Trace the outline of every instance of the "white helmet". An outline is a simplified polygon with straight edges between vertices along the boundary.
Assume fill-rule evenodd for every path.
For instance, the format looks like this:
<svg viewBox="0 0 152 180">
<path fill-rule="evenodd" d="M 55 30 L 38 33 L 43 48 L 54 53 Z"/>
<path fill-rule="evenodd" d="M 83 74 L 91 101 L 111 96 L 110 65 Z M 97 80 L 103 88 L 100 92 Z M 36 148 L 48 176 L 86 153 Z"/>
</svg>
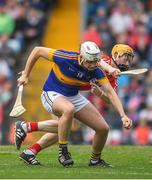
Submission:
<svg viewBox="0 0 152 180">
<path fill-rule="evenodd" d="M 101 55 L 101 52 L 99 48 L 95 43 L 90 41 L 85 41 L 87 42 L 82 43 L 80 49 L 80 55 L 85 59 L 88 61 L 93 61 L 91 62 L 99 60 Z"/>
</svg>

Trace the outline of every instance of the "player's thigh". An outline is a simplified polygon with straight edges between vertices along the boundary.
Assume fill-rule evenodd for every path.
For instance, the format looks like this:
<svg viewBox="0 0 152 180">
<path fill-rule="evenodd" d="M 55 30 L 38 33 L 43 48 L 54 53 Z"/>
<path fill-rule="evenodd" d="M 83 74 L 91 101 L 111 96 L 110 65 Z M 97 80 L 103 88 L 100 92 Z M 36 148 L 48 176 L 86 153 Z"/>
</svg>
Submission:
<svg viewBox="0 0 152 180">
<path fill-rule="evenodd" d="M 70 112 L 74 113 L 75 108 L 73 104 L 65 97 L 61 94 L 53 91 L 49 91 L 47 92 L 43 91 L 41 95 L 41 100 L 44 107 L 49 113 L 53 113 L 57 116 L 61 116 L 64 112 Z"/>
<path fill-rule="evenodd" d="M 53 120 L 59 120 L 59 117 L 52 113 L 51 116 Z"/>
<path fill-rule="evenodd" d="M 65 112 L 74 113 L 74 109 L 75 109 L 73 104 L 63 96 L 60 96 L 56 98 L 53 103 L 52 109 L 54 114 L 58 116 L 60 116 Z"/>
<path fill-rule="evenodd" d="M 86 106 L 76 113 L 75 113 L 74 117 L 76 118 L 83 123 L 95 130 L 95 131 L 103 129 L 107 129 L 107 130 L 109 129 L 108 124 L 107 124 L 102 116 L 94 106 L 90 103 L 86 105 Z"/>
</svg>

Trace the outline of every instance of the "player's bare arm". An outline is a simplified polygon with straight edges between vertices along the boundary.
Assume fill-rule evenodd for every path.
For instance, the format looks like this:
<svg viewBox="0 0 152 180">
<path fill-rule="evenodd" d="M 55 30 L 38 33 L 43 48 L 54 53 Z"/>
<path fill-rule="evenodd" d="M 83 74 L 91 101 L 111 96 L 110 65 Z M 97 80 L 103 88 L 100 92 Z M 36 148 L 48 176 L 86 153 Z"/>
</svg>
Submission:
<svg viewBox="0 0 152 180">
<path fill-rule="evenodd" d="M 128 129 L 131 128 L 132 124 L 132 120 L 129 118 L 127 116 L 124 111 L 122 104 L 118 96 L 110 84 L 111 83 L 106 83 L 102 84 L 102 87 L 104 91 L 107 95 L 113 105 L 119 114 L 123 123 L 123 126 Z"/>
<path fill-rule="evenodd" d="M 31 72 L 34 65 L 39 58 L 42 57 L 47 60 L 49 60 L 49 53 L 51 49 L 50 48 L 40 47 L 35 47 L 32 51 L 28 58 L 26 63 L 25 68 L 21 73 L 21 75 L 19 79 L 18 80 L 18 86 L 22 84 L 25 85 L 28 83 L 28 78 L 30 74 L 30 72 Z"/>
<path fill-rule="evenodd" d="M 90 82 L 91 86 L 91 93 L 92 93 L 96 95 L 102 99 L 102 100 L 108 104 L 110 103 L 110 101 L 106 94 L 105 93 L 97 83 Z"/>
<path fill-rule="evenodd" d="M 102 70 L 106 71 L 109 75 L 118 76 L 120 75 L 121 71 L 117 68 L 112 67 L 112 66 L 107 63 L 106 63 L 102 58 L 98 64 L 98 67 L 102 69 L 100 70 Z"/>
</svg>

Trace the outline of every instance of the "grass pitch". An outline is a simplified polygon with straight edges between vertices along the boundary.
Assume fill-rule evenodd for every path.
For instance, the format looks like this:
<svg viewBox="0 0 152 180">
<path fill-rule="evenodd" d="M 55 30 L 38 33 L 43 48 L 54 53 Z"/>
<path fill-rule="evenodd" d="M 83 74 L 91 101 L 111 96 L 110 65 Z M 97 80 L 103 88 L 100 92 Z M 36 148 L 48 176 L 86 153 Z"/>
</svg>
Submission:
<svg viewBox="0 0 152 180">
<path fill-rule="evenodd" d="M 90 146 L 70 146 L 69 149 L 75 162 L 74 166 L 70 168 L 65 168 L 61 166 L 58 162 L 57 158 L 58 152 L 58 147 L 56 146 L 47 149 L 41 152 L 37 157 L 41 162 L 44 166 L 33 166 L 27 165 L 18 159 L 19 151 L 15 150 L 15 146 L 0 146 L 0 179 L 6 178 L 9 179 L 69 179 L 109 179 L 107 178 L 114 179 L 148 179 L 152 178 L 152 147 L 148 146 L 111 146 L 105 147 L 103 154 L 103 158 L 107 161 L 111 163 L 115 166 L 114 168 L 92 167 L 87 166 L 91 150 Z"/>
</svg>

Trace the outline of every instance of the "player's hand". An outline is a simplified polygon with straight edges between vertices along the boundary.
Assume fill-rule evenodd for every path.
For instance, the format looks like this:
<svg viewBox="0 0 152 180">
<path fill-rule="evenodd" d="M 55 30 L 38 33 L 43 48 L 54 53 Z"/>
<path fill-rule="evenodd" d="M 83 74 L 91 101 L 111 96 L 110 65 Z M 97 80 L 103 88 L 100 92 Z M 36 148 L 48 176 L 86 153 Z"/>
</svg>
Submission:
<svg viewBox="0 0 152 180">
<path fill-rule="evenodd" d="M 110 68 L 109 69 L 109 70 L 108 74 L 116 77 L 120 76 L 121 71 L 117 68 L 112 67 Z"/>
<path fill-rule="evenodd" d="M 123 116 L 121 119 L 123 123 L 123 127 L 127 129 L 130 129 L 132 126 L 132 120 L 126 116 Z"/>
<path fill-rule="evenodd" d="M 103 92 L 98 84 L 94 82 L 90 82 L 91 88 L 91 93 L 92 93 L 100 97 L 102 96 Z"/>
<path fill-rule="evenodd" d="M 22 85 L 26 85 L 28 82 L 28 78 L 24 72 L 25 71 L 22 71 L 18 73 L 20 76 L 17 80 L 18 86 Z"/>
</svg>

